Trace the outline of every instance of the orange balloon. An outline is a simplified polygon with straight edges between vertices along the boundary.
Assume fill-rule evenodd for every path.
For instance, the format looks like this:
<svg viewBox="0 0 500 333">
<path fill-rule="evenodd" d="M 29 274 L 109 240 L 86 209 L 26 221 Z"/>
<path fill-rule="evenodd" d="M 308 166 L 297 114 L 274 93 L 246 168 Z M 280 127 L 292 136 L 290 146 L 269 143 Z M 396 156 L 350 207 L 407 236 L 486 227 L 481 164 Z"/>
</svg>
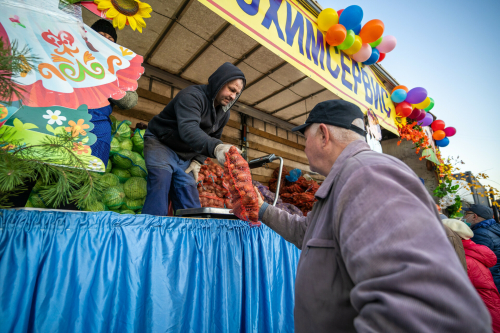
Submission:
<svg viewBox="0 0 500 333">
<path fill-rule="evenodd" d="M 445 138 L 446 137 L 446 133 L 442 130 L 438 130 L 433 133 L 433 139 L 437 141 L 437 140 L 441 140 Z"/>
<path fill-rule="evenodd" d="M 393 89 L 391 93 L 391 94 L 394 93 L 395 90 L 402 89 L 406 91 L 408 94 L 409 89 L 405 86 L 403 85 L 399 85 L 394 88 Z"/>
<path fill-rule="evenodd" d="M 378 40 L 383 35 L 384 29 L 385 28 L 384 24 L 381 20 L 375 19 L 367 22 L 362 28 L 359 34 L 363 41 L 363 43 L 372 43 Z"/>
<path fill-rule="evenodd" d="M 329 45 L 333 46 L 337 46 L 343 43 L 347 35 L 347 33 L 346 29 L 343 25 L 339 24 L 334 25 L 328 29 L 326 36 L 326 40 Z"/>
</svg>

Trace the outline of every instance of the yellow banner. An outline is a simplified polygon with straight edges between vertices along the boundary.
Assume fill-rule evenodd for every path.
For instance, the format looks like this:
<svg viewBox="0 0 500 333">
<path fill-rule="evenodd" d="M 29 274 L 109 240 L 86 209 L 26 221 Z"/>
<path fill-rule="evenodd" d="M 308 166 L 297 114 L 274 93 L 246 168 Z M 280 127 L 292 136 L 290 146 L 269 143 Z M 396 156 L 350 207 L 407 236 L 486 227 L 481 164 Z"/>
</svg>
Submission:
<svg viewBox="0 0 500 333">
<path fill-rule="evenodd" d="M 298 3 L 293 0 L 198 0 L 203 4 L 283 59 L 341 98 L 354 103 L 360 107 L 365 114 L 369 108 L 373 110 L 383 127 L 397 134 L 395 107 L 390 98 L 390 94 L 369 67 L 355 61 L 335 47 L 330 47 L 326 42 L 324 34 L 318 30 L 316 19 Z"/>
</svg>

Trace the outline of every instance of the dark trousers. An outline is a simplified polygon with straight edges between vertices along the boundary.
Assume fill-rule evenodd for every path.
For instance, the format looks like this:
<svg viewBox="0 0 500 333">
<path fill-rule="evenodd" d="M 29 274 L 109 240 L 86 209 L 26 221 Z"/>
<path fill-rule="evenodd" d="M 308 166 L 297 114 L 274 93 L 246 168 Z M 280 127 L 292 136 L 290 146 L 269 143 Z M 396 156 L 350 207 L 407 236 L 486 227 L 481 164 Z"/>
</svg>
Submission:
<svg viewBox="0 0 500 333">
<path fill-rule="evenodd" d="M 142 210 L 142 214 L 147 214 L 161 216 L 167 216 L 168 212 L 168 204 L 169 194 L 173 204 L 174 212 L 179 209 L 194 208 L 200 208 L 201 206 L 195 180 L 192 172 L 188 174 L 184 172 L 190 166 L 190 161 L 185 161 L 179 158 L 177 154 L 171 149 L 159 141 L 153 136 L 145 136 L 144 149 L 144 154 L 146 165 L 148 171 L 147 192 L 145 203 Z"/>
</svg>

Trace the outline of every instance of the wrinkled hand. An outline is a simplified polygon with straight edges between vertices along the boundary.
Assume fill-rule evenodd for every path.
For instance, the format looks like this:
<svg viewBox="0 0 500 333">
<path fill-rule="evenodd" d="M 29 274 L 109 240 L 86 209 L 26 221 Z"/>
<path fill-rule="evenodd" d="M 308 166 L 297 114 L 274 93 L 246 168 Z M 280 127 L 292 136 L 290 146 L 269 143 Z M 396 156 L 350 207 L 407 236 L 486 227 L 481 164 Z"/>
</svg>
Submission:
<svg viewBox="0 0 500 333">
<path fill-rule="evenodd" d="M 264 202 L 264 201 L 261 194 L 259 189 L 255 186 L 254 187 L 255 191 L 256 191 L 258 202 L 259 209 L 260 209 Z"/>
<path fill-rule="evenodd" d="M 225 158 L 225 154 L 229 152 L 229 149 L 234 145 L 224 144 L 220 144 L 218 145 L 217 145 L 214 151 L 214 154 L 218 161 L 220 165 L 224 166 Z M 235 147 L 241 155 L 241 150 L 236 147 Z"/>
<path fill-rule="evenodd" d="M 196 182 L 198 181 L 198 175 L 201 168 L 201 163 L 195 160 L 192 160 L 191 164 L 189 166 L 185 171 L 188 175 L 192 171 Z"/>
</svg>

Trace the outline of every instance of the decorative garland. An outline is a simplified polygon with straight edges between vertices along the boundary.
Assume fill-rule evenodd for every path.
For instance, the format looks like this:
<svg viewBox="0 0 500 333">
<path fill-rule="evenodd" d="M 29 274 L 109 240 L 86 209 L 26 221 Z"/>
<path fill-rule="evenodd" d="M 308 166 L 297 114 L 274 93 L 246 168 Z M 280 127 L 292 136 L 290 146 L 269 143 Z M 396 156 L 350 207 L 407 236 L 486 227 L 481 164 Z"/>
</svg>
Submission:
<svg viewBox="0 0 500 333">
<path fill-rule="evenodd" d="M 405 139 L 414 143 L 416 150 L 416 154 L 419 154 L 421 149 L 432 148 L 429 142 L 429 139 L 423 130 L 423 129 L 416 121 L 411 123 L 406 123 L 405 125 L 401 125 L 398 129 L 401 139 L 397 144 L 399 146 L 404 138 Z M 418 159 L 422 160 L 424 157 L 422 156 Z"/>
</svg>

